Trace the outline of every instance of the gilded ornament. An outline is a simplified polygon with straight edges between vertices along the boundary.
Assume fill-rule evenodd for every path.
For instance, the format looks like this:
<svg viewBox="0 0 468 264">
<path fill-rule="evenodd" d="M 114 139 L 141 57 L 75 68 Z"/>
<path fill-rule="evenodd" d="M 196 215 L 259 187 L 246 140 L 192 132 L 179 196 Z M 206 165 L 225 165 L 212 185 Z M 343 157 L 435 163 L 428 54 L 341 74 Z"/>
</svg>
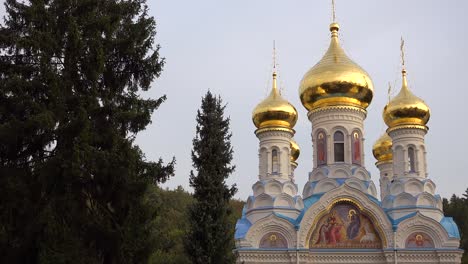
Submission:
<svg viewBox="0 0 468 264">
<path fill-rule="evenodd" d="M 421 99 L 413 94 L 408 87 L 405 68 L 402 71 L 402 87 L 398 95 L 393 98 L 385 107 L 383 113 L 383 117 L 384 121 L 390 129 L 402 126 L 416 126 L 425 129 L 430 116 L 430 110 L 426 103 Z"/>
<path fill-rule="evenodd" d="M 297 111 L 293 105 L 283 98 L 279 92 L 276 83 L 276 79 L 277 75 L 275 71 L 273 74 L 273 86 L 269 96 L 260 103 L 256 107 L 253 111 L 252 115 L 252 119 L 255 125 L 258 129 L 271 128 L 286 128 L 292 130 L 297 121 Z"/>
<path fill-rule="evenodd" d="M 374 144 L 372 150 L 374 157 L 378 160 L 376 161 L 381 162 L 392 161 L 393 159 L 392 144 L 392 140 L 389 135 L 385 132 L 384 133 Z"/>
<path fill-rule="evenodd" d="M 371 102 L 373 97 L 373 83 L 366 71 L 364 70 L 347 56 L 339 43 L 338 37 L 339 23 L 333 23 L 330 25 L 331 37 L 331 41 L 327 51 L 320 61 L 305 74 L 300 84 L 299 93 L 301 101 L 305 108 L 311 111 L 322 107 L 331 106 L 351 106 L 366 109 Z"/>
</svg>

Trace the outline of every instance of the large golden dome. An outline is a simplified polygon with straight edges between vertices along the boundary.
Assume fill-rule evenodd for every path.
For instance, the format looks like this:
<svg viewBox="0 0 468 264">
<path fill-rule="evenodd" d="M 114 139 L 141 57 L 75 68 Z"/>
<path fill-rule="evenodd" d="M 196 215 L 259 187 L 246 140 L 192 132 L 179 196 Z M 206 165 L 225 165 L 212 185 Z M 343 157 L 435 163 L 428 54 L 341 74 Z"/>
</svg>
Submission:
<svg viewBox="0 0 468 264">
<path fill-rule="evenodd" d="M 270 95 L 254 108 L 252 115 L 252 119 L 256 127 L 259 129 L 270 127 L 276 127 L 292 129 L 297 121 L 297 111 L 294 106 L 282 97 L 277 88 L 276 83 L 276 71 L 273 74 L 273 87 Z"/>
<path fill-rule="evenodd" d="M 402 87 L 398 95 L 393 98 L 385 107 L 383 113 L 383 117 L 385 122 L 389 128 L 393 128 L 398 126 L 411 125 L 421 126 L 425 127 L 430 117 L 430 110 L 426 103 L 421 99 L 413 94 L 408 87 L 406 75 L 406 70 L 402 69 Z"/>
<path fill-rule="evenodd" d="M 331 37 L 331 41 L 327 51 L 320 61 L 305 74 L 301 82 L 299 92 L 301 101 L 306 109 L 311 110 L 326 106 L 342 105 L 353 106 L 366 109 L 372 100 L 373 96 L 373 84 L 367 72 L 349 58 L 339 44 L 338 35 L 339 25 L 335 23 L 330 24 Z"/>
<path fill-rule="evenodd" d="M 391 161 L 392 161 L 393 157 L 392 146 L 392 140 L 386 132 L 384 132 L 384 134 L 374 143 L 372 151 L 375 158 L 376 158 L 378 162 Z"/>
<path fill-rule="evenodd" d="M 291 139 L 290 142 L 290 146 L 291 152 L 290 161 L 292 162 L 296 162 L 300 154 L 300 149 L 297 143 L 294 139 Z"/>
</svg>

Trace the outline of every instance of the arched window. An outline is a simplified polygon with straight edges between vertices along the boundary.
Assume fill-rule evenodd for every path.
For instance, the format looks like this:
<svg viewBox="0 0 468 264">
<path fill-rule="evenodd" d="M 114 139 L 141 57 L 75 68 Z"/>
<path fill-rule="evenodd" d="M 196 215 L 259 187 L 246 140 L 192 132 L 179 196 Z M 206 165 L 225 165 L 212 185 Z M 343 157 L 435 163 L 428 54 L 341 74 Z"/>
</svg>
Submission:
<svg viewBox="0 0 468 264">
<path fill-rule="evenodd" d="M 272 152 L 272 173 L 278 173 L 279 171 L 279 162 L 278 151 L 275 149 L 273 149 Z"/>
<path fill-rule="evenodd" d="M 327 163 L 327 152 L 326 141 L 326 137 L 324 132 L 319 132 L 317 136 L 317 165 L 326 165 Z"/>
<path fill-rule="evenodd" d="M 408 150 L 408 168 L 409 172 L 415 172 L 415 152 L 413 147 L 409 147 Z"/>
<path fill-rule="evenodd" d="M 361 165 L 361 141 L 360 134 L 356 131 L 354 131 L 352 137 L 352 163 L 355 164 Z"/>
<path fill-rule="evenodd" d="M 337 162 L 344 162 L 344 134 L 340 131 L 338 131 L 334 133 L 334 161 Z"/>
</svg>

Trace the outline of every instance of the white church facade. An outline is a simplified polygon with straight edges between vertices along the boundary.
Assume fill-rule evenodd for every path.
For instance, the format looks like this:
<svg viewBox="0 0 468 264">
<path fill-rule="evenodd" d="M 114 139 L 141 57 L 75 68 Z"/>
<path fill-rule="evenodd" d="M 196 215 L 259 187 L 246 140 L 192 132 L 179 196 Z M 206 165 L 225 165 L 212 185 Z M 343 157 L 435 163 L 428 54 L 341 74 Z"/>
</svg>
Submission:
<svg viewBox="0 0 468 264">
<path fill-rule="evenodd" d="M 295 132 L 293 128 L 297 120 L 297 109 L 283 98 L 276 85 L 277 73 L 273 70 L 273 86 L 268 97 L 254 109 L 252 119 L 257 128 L 255 134 L 259 140 L 259 166 L 258 181 L 252 185 L 253 194 L 248 198 L 241 217 L 237 222 L 235 235 L 238 263 L 440 263 L 451 264 L 460 262 L 463 251 L 459 249 L 460 234 L 452 218 L 443 216 L 441 197 L 436 194 L 436 185 L 428 176 L 424 137 L 428 131 L 430 111 L 424 101 L 413 94 L 407 84 L 404 63 L 402 69 L 402 86 L 398 95 L 391 99 L 383 109 L 383 119 L 388 128 L 383 136 L 374 144 L 373 152 L 380 175 L 380 182 L 376 187 L 364 165 L 364 121 L 373 96 L 373 83 L 367 72 L 349 58 L 340 46 L 338 37 L 339 25 L 333 22 L 330 26 L 331 36 L 330 45 L 323 58 L 304 75 L 299 88 L 300 98 L 312 126 L 313 166 L 301 195 L 294 179 L 294 171 L 298 164 L 299 148 L 293 139 Z"/>
</svg>

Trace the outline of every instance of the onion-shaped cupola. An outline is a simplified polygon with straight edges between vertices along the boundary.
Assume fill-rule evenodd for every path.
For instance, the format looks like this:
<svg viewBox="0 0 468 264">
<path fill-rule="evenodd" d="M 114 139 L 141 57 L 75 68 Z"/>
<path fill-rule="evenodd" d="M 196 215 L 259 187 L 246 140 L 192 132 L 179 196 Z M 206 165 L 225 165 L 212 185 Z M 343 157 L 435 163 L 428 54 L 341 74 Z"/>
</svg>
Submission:
<svg viewBox="0 0 468 264">
<path fill-rule="evenodd" d="M 389 135 L 385 132 L 384 133 L 375 143 L 374 143 L 372 151 L 374 156 L 378 163 L 379 162 L 391 162 L 393 159 L 392 144 L 392 140 Z"/>
<path fill-rule="evenodd" d="M 390 129 L 400 126 L 420 126 L 426 128 L 426 125 L 430 117 L 430 110 L 426 103 L 421 99 L 413 94 L 408 87 L 406 75 L 406 71 L 404 68 L 402 71 L 402 87 L 398 95 L 393 98 L 385 107 L 383 113 L 383 117 L 385 122 Z"/>
<path fill-rule="evenodd" d="M 291 139 L 290 142 L 291 155 L 290 156 L 290 162 L 296 163 L 297 160 L 300 154 L 300 149 L 297 143 L 294 139 Z"/>
<path fill-rule="evenodd" d="M 253 122 L 258 129 L 269 128 L 284 128 L 292 130 L 296 123 L 298 118 L 297 111 L 294 106 L 282 97 L 277 87 L 277 75 L 275 70 L 273 73 L 273 86 L 271 91 L 268 97 L 258 104 L 253 111 L 252 116 Z"/>
<path fill-rule="evenodd" d="M 349 58 L 345 53 L 339 43 L 338 35 L 339 27 L 337 23 L 330 24 L 331 37 L 331 41 L 327 51 L 320 61 L 305 74 L 301 82 L 299 90 L 300 99 L 305 108 L 310 111 L 321 107 L 330 106 L 352 106 L 366 109 L 371 102 L 373 97 L 373 84 L 367 72 Z"/>
</svg>

